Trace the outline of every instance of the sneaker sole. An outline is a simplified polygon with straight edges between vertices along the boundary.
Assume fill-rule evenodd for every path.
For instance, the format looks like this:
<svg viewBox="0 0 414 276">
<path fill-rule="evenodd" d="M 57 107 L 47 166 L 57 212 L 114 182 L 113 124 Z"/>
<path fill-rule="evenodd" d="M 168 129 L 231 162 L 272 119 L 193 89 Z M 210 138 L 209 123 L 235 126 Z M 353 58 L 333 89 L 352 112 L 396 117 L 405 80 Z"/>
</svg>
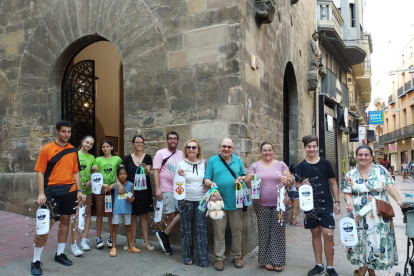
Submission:
<svg viewBox="0 0 414 276">
<path fill-rule="evenodd" d="M 99 244 L 95 246 L 97 247 L 95 248 L 100 249 L 104 247 L 104 244 Z"/>
<path fill-rule="evenodd" d="M 164 245 L 161 238 L 160 237 L 157 231 L 156 233 L 156 237 L 157 237 L 162 248 L 164 252 L 164 254 L 169 255 L 166 251 L 164 247 Z"/>
<path fill-rule="evenodd" d="M 316 274 L 309 274 L 309 273 L 306 275 L 311 276 L 320 275 L 326 273 L 325 271 L 326 270 L 322 271 Z"/>
<path fill-rule="evenodd" d="M 31 275 L 42 275 L 42 272 L 38 273 L 31 272 Z"/>
<path fill-rule="evenodd" d="M 84 252 L 76 254 L 72 252 L 72 254 L 76 257 L 81 256 L 83 253 Z"/>
<path fill-rule="evenodd" d="M 89 251 L 91 248 L 90 247 L 86 248 L 82 247 L 82 250 L 85 251 Z"/>
<path fill-rule="evenodd" d="M 70 266 L 74 263 L 67 264 L 64 264 L 57 261 L 58 260 L 53 260 L 56 262 L 61 264 L 65 266 Z"/>
<path fill-rule="evenodd" d="M 112 248 L 112 243 L 109 243 L 107 244 L 108 248 Z"/>
</svg>

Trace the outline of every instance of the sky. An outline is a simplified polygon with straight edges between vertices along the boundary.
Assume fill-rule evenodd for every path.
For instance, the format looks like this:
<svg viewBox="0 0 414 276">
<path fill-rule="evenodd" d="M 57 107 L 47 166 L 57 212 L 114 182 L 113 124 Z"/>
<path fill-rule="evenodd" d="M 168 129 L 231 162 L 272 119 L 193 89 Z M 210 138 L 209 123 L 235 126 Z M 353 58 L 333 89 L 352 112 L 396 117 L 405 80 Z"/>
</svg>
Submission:
<svg viewBox="0 0 414 276">
<path fill-rule="evenodd" d="M 364 26 L 365 32 L 371 33 L 373 46 L 373 52 L 371 55 L 372 81 L 372 91 L 371 98 L 373 99 L 381 95 L 384 101 L 389 93 L 392 78 L 388 75 L 390 70 L 396 69 L 396 59 L 399 53 L 412 37 L 414 37 L 414 0 L 362 0 L 364 5 Z"/>
</svg>

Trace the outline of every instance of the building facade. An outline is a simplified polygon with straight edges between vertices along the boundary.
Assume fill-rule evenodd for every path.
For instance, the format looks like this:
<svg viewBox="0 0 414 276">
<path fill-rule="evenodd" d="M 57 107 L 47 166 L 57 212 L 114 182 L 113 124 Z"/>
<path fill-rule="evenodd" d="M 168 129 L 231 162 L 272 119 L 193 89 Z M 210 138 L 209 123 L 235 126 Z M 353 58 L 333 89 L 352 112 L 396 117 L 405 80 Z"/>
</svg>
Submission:
<svg viewBox="0 0 414 276">
<path fill-rule="evenodd" d="M 409 162 L 414 159 L 414 100 L 412 97 L 414 89 L 414 81 L 413 77 L 414 71 L 414 62 L 413 53 L 414 39 L 413 36 L 396 57 L 395 61 L 395 65 L 390 71 L 390 76 L 388 82 L 384 84 L 389 88 L 388 101 L 387 105 L 383 107 L 384 116 L 383 135 L 379 136 L 378 147 L 383 147 L 383 152 L 387 154 L 396 173 L 401 173 L 401 164 L 404 160 Z"/>
<path fill-rule="evenodd" d="M 320 35 L 322 58 L 324 65 L 322 69 L 322 78 L 318 86 L 319 94 L 317 103 L 318 121 L 315 132 L 319 134 L 320 142 L 320 156 L 327 158 L 331 163 L 339 181 L 349 168 L 349 158 L 350 154 L 358 143 L 358 130 L 359 126 L 367 125 L 365 109 L 370 101 L 371 93 L 371 78 L 370 55 L 372 51 L 371 35 L 363 32 L 363 10 L 362 1 L 339 0 L 335 1 L 325 1 L 317 0 L 317 28 Z"/>
<path fill-rule="evenodd" d="M 134 134 L 142 134 L 146 140 L 145 151 L 153 156 L 158 149 L 165 147 L 165 134 L 171 130 L 180 134 L 180 147 L 191 137 L 201 142 L 205 159 L 217 153 L 219 141 L 226 136 L 232 138 L 235 145 L 235 153 L 241 157 L 246 167 L 258 159 L 260 142 L 269 141 L 274 145 L 276 158 L 290 164 L 297 164 L 303 157 L 300 138 L 311 133 L 315 120 L 315 95 L 308 90 L 308 73 L 310 69 L 310 46 L 315 29 L 315 1 L 281 0 L 272 2 L 259 0 L 148 0 L 128 1 L 96 0 L 40 0 L 29 3 L 22 1 L 8 1 L 0 5 L 0 145 L 0 182 L 3 192 L 0 196 L 0 209 L 25 214 L 37 196 L 36 177 L 33 169 L 42 146 L 55 139 L 55 122 L 60 119 L 69 119 L 74 125 L 72 142 L 77 147 L 82 136 L 89 133 L 96 136 L 97 144 L 105 137 L 114 140 L 116 153 L 122 157 L 132 151 L 130 141 Z M 257 245 L 255 220 L 251 210 L 244 215 L 243 232 L 248 238 L 244 239 L 243 252 L 248 252 Z"/>
</svg>

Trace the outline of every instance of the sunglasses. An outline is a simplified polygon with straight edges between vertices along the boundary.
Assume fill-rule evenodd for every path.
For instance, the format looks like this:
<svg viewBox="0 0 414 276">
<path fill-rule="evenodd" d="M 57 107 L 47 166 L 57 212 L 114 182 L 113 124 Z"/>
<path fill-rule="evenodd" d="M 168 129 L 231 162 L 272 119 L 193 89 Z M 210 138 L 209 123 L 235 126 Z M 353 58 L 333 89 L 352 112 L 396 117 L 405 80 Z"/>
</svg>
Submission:
<svg viewBox="0 0 414 276">
<path fill-rule="evenodd" d="M 189 149 L 196 150 L 197 148 L 197 146 L 186 146 L 187 150 L 191 150 Z"/>
</svg>

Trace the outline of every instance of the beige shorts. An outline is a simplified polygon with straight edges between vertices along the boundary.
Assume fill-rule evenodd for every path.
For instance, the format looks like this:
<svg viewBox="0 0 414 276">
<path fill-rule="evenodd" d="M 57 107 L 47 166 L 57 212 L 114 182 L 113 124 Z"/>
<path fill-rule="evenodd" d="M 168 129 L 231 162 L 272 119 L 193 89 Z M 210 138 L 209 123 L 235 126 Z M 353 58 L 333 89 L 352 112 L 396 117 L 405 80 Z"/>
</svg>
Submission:
<svg viewBox="0 0 414 276">
<path fill-rule="evenodd" d="M 131 214 L 114 214 L 112 218 L 112 224 L 120 224 L 122 218 L 124 222 L 124 225 L 131 225 Z"/>
<path fill-rule="evenodd" d="M 171 192 L 164 192 L 162 193 L 163 197 L 163 214 L 168 214 L 175 213 L 177 210 L 178 212 L 178 201 L 173 197 L 173 193 Z"/>
</svg>

